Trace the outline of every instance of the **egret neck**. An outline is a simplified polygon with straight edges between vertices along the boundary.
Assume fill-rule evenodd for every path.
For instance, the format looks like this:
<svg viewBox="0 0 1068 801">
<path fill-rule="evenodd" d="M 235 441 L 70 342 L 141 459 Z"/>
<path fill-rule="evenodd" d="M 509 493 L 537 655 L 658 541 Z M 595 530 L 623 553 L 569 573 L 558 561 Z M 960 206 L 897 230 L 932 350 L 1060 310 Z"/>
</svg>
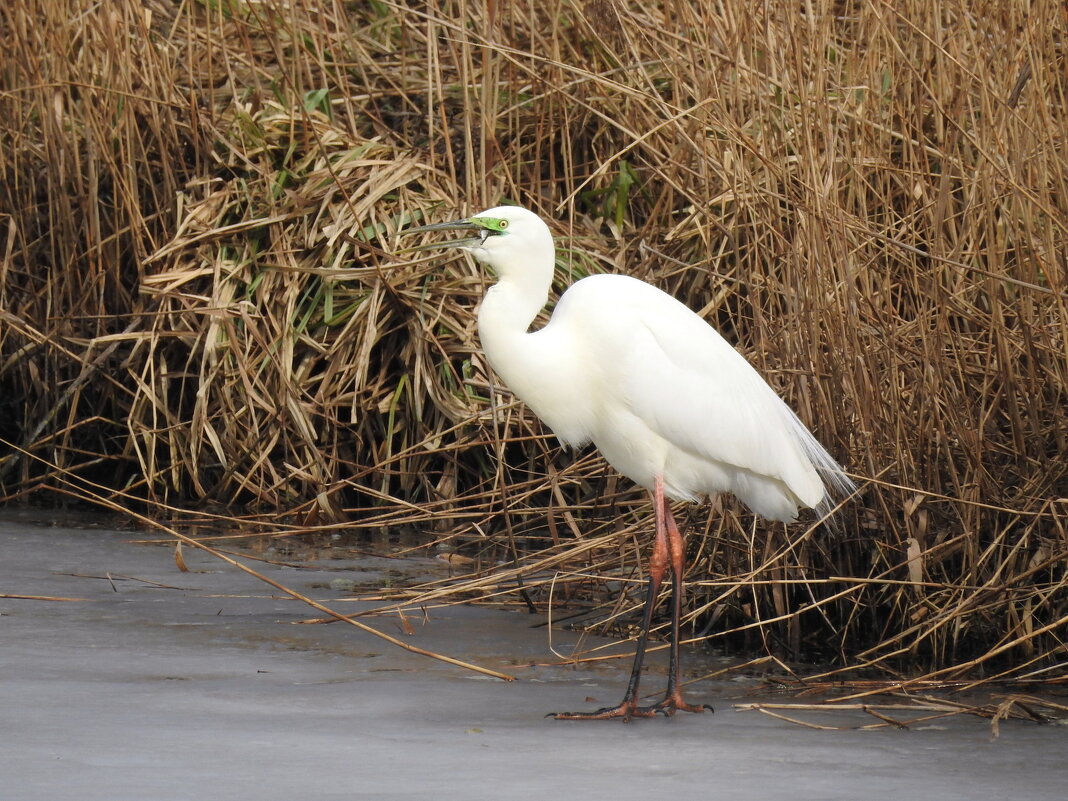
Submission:
<svg viewBox="0 0 1068 801">
<path fill-rule="evenodd" d="M 585 416 L 574 416 L 576 396 L 585 391 L 582 372 L 575 369 L 574 354 L 559 348 L 557 327 L 553 322 L 536 331 L 529 331 L 537 315 L 547 303 L 554 265 L 553 253 L 550 248 L 547 252 L 533 253 L 521 264 L 511 264 L 497 270 L 500 280 L 486 292 L 478 313 L 479 341 L 490 364 L 506 386 L 552 429 L 559 439 L 568 445 L 580 445 L 589 439 L 589 426 Z"/>
</svg>

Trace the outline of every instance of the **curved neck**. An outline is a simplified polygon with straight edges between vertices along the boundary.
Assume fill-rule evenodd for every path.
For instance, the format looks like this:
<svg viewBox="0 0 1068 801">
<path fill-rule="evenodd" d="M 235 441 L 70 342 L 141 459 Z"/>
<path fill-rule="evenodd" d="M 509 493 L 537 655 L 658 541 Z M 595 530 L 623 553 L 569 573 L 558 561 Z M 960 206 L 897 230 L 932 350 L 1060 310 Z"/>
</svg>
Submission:
<svg viewBox="0 0 1068 801">
<path fill-rule="evenodd" d="M 537 314 L 547 303 L 555 265 L 555 248 L 547 227 L 543 237 L 537 237 L 525 243 L 525 251 L 518 258 L 511 253 L 506 259 L 490 253 L 484 260 L 499 277 L 498 282 L 485 293 L 478 315 L 479 332 L 485 348 L 487 338 L 494 339 L 503 336 L 526 333 Z"/>
<path fill-rule="evenodd" d="M 548 285 L 536 286 L 526 286 L 521 282 L 511 279 L 502 279 L 487 291 L 482 301 L 478 315 L 479 336 L 484 339 L 488 335 L 492 338 L 497 333 L 524 334 L 528 331 L 536 316 L 548 301 Z"/>
<path fill-rule="evenodd" d="M 510 269 L 496 269 L 501 278 L 485 294 L 478 313 L 478 331 L 482 348 L 492 367 L 508 386 L 522 398 L 534 376 L 531 371 L 540 372 L 541 360 L 537 354 L 538 348 L 528 331 L 536 316 L 547 303 L 554 267 L 554 251 L 550 241 L 546 251 L 530 253 L 522 266 L 510 265 Z"/>
<path fill-rule="evenodd" d="M 521 265 L 510 264 L 499 270 L 500 279 L 484 296 L 478 315 L 478 330 L 482 349 L 491 367 L 507 387 L 565 443 L 576 446 L 589 441 L 592 422 L 584 409 L 590 409 L 590 388 L 586 373 L 576 361 L 558 307 L 551 320 L 541 329 L 533 332 L 529 330 L 537 314 L 547 303 L 555 262 L 551 239 L 547 237 L 547 244 L 540 243 Z"/>
</svg>

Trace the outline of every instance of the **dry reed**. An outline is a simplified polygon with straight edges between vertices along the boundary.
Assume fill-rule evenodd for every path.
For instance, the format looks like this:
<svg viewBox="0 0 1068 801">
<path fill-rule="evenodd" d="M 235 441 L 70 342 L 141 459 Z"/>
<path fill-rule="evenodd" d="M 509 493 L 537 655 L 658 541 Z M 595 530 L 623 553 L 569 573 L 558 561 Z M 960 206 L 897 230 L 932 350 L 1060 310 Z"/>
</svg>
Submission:
<svg viewBox="0 0 1068 801">
<path fill-rule="evenodd" d="M 0 494 L 9 499 L 90 479 L 161 517 L 214 508 L 231 523 L 259 531 L 408 530 L 474 560 L 464 597 L 512 595 L 528 606 L 580 605 L 607 627 L 630 625 L 638 578 L 646 502 L 592 453 L 565 454 L 488 373 L 477 349 L 472 313 L 486 279 L 463 259 L 396 257 L 396 231 L 415 221 L 516 200 L 558 221 L 560 284 L 599 270 L 629 272 L 678 295 L 738 344 L 840 459 L 870 484 L 841 514 L 841 537 L 754 522 L 727 498 L 693 511 L 693 634 L 730 645 L 883 673 L 1064 682 L 1068 615 L 1068 327 L 1068 183 L 1065 6 L 1055 2 L 682 3 L 642 4 L 605 0 L 498 3 L 278 0 L 205 2 L 13 0 L 0 8 L 0 441 Z M 457 597 L 453 586 L 414 589 L 398 600 Z"/>
</svg>

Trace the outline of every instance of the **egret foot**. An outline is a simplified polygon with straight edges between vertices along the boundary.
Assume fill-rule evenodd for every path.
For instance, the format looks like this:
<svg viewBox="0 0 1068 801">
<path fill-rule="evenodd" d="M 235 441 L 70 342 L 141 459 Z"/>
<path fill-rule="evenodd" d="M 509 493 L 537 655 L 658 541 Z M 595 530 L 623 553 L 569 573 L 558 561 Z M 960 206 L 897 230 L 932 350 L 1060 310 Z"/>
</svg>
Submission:
<svg viewBox="0 0 1068 801">
<path fill-rule="evenodd" d="M 676 692 L 667 694 L 664 699 L 653 705 L 639 709 L 650 711 L 653 714 L 662 714 L 668 717 L 673 716 L 676 711 L 681 711 L 693 713 L 702 713 L 705 711 L 714 712 L 713 706 L 706 704 L 702 704 L 696 705 L 685 702 L 680 693 Z"/>
<path fill-rule="evenodd" d="M 658 712 L 654 707 L 640 707 L 632 700 L 627 700 L 614 707 L 604 707 L 591 712 L 557 713 L 550 713 L 546 716 L 559 720 L 602 720 L 616 718 L 622 718 L 624 722 L 629 722 L 632 717 L 655 717 Z"/>
<path fill-rule="evenodd" d="M 560 720 L 600 720 L 616 718 L 622 718 L 625 723 L 633 717 L 655 717 L 658 713 L 670 718 L 677 710 L 692 713 L 714 712 L 713 706 L 707 704 L 693 705 L 684 701 L 680 693 L 674 691 L 655 704 L 647 706 L 639 706 L 632 700 L 627 700 L 614 707 L 606 707 L 590 712 L 562 713 L 549 713 L 548 717 Z"/>
</svg>

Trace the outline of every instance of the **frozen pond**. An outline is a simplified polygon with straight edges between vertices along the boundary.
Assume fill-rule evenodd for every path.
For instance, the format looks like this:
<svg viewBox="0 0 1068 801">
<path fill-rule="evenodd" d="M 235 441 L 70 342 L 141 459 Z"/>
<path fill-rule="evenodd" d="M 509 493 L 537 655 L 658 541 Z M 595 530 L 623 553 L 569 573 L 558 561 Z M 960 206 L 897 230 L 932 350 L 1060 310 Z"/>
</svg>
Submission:
<svg viewBox="0 0 1068 801">
<path fill-rule="evenodd" d="M 531 615 L 459 607 L 413 618 L 412 644 L 517 675 L 510 684 L 401 651 L 348 625 L 290 625 L 320 614 L 204 553 L 184 551 L 191 573 L 178 572 L 171 548 L 131 544 L 132 533 L 37 526 L 7 511 L 0 518 L 0 593 L 85 599 L 68 602 L 0 598 L 0 713 L 4 743 L 0 753 L 0 799 L 27 801 L 294 799 L 500 799 L 504 798 L 679 799 L 1001 799 L 1064 801 L 1068 792 L 1068 727 L 1006 722 L 994 741 L 987 721 L 962 715 L 919 730 L 815 731 L 731 706 L 751 699 L 734 683 L 692 685 L 688 697 L 713 703 L 717 713 L 631 722 L 569 722 L 544 719 L 545 712 L 616 702 L 624 689 L 626 665 L 613 663 L 590 670 L 525 666 L 532 661 L 552 661 L 544 628 L 533 628 Z M 254 564 L 255 569 L 328 604 L 338 597 L 328 582 L 349 574 Z M 365 621 L 395 636 L 405 637 L 395 617 Z M 663 687 L 659 674 L 645 682 L 646 691 Z M 368 565 L 353 561 L 351 578 Z"/>
</svg>

